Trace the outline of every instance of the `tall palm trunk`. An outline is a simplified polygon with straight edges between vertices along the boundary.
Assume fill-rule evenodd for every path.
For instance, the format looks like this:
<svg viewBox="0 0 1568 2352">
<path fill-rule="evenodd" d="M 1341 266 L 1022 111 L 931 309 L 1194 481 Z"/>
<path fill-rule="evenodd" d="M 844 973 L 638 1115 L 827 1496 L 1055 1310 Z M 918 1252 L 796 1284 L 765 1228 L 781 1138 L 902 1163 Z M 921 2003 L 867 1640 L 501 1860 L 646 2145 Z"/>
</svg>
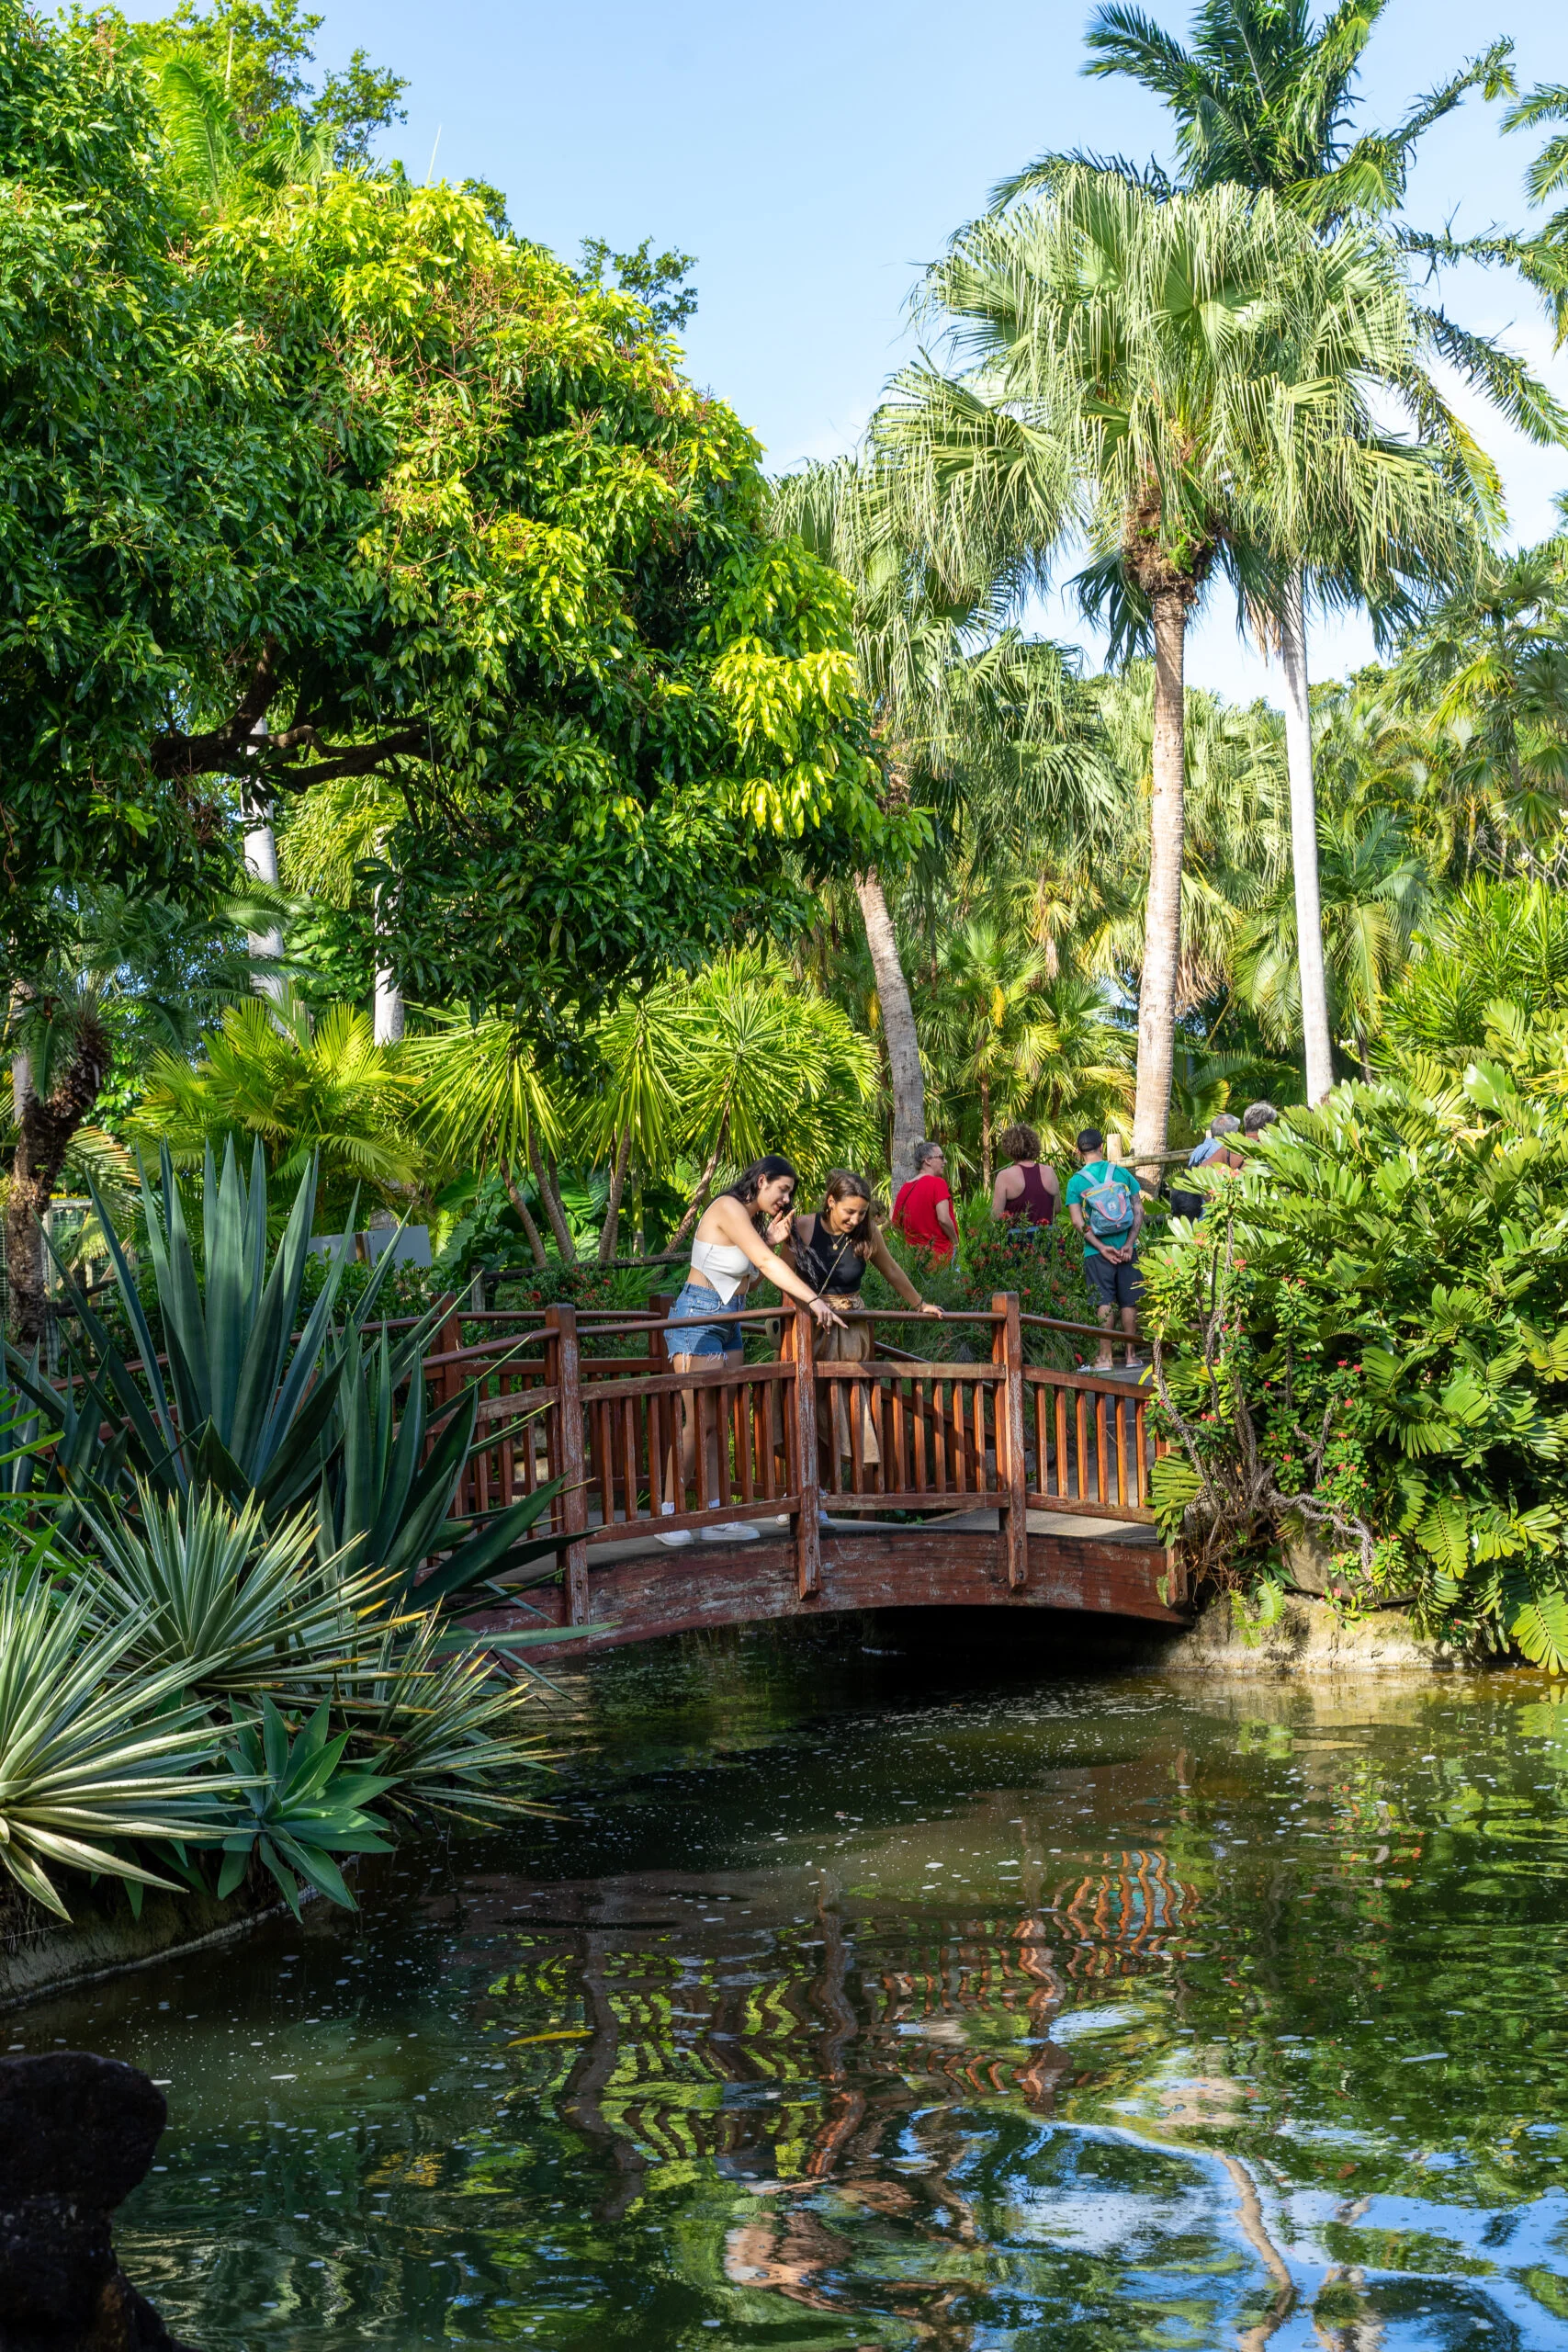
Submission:
<svg viewBox="0 0 1568 2352">
<path fill-rule="evenodd" d="M 1156 1177 L 1167 1142 L 1174 1060 L 1174 1031 L 1180 945 L 1181 886 L 1184 842 L 1184 646 L 1190 590 L 1184 583 L 1161 585 L 1151 592 L 1155 648 L 1155 682 L 1149 867 L 1143 967 L 1139 993 L 1139 1024 L 1133 1139 L 1134 1164 Z"/>
<path fill-rule="evenodd" d="M 870 869 L 855 883 L 876 985 L 888 1060 L 892 1102 L 891 1181 L 894 1192 L 915 1176 L 914 1149 L 924 1135 L 925 1109 L 923 1078 L 911 997 L 899 956 L 892 920 L 876 870 Z"/>
<path fill-rule="evenodd" d="M 1297 939 L 1307 1101 L 1318 1103 L 1335 1082 L 1323 945 L 1303 582 L 1299 568 L 1290 574 L 1278 616 L 1285 693 L 1285 730 L 1289 776 Z"/>
<path fill-rule="evenodd" d="M 993 1157 L 991 1090 L 989 1076 L 983 1072 L 979 1080 L 981 1120 L 982 1187 L 988 1195 L 993 1186 Z"/>
</svg>

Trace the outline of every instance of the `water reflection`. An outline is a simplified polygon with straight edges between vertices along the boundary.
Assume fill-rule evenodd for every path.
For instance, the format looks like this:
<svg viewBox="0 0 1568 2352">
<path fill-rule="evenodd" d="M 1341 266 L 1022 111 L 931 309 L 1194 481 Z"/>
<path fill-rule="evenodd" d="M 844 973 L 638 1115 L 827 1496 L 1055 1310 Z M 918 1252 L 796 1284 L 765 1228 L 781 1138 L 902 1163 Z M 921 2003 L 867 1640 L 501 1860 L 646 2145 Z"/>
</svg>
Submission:
<svg viewBox="0 0 1568 2352">
<path fill-rule="evenodd" d="M 13 2041 L 81 2041 L 135 2058 L 171 2084 L 169 2162 L 127 2209 L 125 2259 L 186 2338 L 209 2347 L 481 2341 L 680 2348 L 696 2345 L 1105 2352 L 1121 2346 L 1568 2347 L 1568 2221 L 1560 2127 L 1568 2113 L 1568 2031 L 1562 2024 L 1564 1713 L 1523 1686 L 1342 1695 L 1181 1693 L 1156 1683 L 1028 1687 L 955 1702 L 910 1670 L 879 1697 L 739 1652 L 624 1667 L 594 1686 L 597 1743 L 526 1875 L 501 1846 L 387 1871 L 356 1924 L 328 1917 L 20 2014 Z"/>
</svg>

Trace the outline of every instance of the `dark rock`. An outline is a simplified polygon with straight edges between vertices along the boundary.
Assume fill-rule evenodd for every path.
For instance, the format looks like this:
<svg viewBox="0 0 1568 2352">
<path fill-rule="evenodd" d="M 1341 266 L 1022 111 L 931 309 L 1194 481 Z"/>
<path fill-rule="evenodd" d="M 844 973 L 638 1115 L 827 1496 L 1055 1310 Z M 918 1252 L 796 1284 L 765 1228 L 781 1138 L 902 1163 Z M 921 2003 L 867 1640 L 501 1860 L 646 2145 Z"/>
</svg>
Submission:
<svg viewBox="0 0 1568 2352">
<path fill-rule="evenodd" d="M 0 2352 L 178 2352 L 158 2315 L 119 2272 L 111 2244 L 110 2213 L 146 2174 L 166 2120 L 166 2102 L 150 2078 L 133 2067 L 85 2052 L 60 2052 L 0 2059 Z"/>
</svg>

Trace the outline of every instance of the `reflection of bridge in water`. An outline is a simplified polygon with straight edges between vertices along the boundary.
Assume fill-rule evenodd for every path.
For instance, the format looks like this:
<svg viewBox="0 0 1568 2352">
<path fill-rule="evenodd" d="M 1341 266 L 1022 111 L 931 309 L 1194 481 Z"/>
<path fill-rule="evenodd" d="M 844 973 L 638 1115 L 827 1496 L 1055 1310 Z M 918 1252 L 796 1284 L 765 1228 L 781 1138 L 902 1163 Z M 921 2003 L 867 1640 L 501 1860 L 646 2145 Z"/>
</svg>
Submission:
<svg viewBox="0 0 1568 2352">
<path fill-rule="evenodd" d="M 888 1336 L 920 1318 L 877 1311 L 855 1317 L 871 1351 L 863 1361 L 817 1361 L 811 1318 L 797 1310 L 784 1354 L 694 1374 L 669 1370 L 662 1300 L 645 1317 L 580 1316 L 565 1306 L 531 1319 L 505 1313 L 452 1318 L 429 1369 L 446 1390 L 478 1382 L 480 1415 L 459 1508 L 481 1510 L 562 1479 L 552 1510 L 564 1564 L 558 1594 L 474 1620 L 482 1625 L 582 1627 L 584 1650 L 682 1631 L 848 1610 L 957 1605 L 1066 1610 L 1181 1623 L 1185 1594 L 1179 1558 L 1158 1544 L 1150 1496 L 1157 1453 L 1146 1387 L 1073 1361 L 1100 1340 L 1096 1329 L 1021 1315 L 1015 1296 L 998 1294 L 989 1310 L 945 1318 L 940 1338 L 962 1352 L 939 1361 L 910 1356 Z M 736 1521 L 756 1525 L 760 1541 L 722 1540 Z M 652 1539 L 682 1529 L 700 1540 L 675 1549 Z M 685 1484 L 677 1469 L 683 1429 L 694 1438 Z M 754 1336 L 771 1318 L 755 1313 L 733 1318 Z"/>
<path fill-rule="evenodd" d="M 1158 1850 L 1127 1850 L 1106 1871 L 1066 1881 L 1026 1908 L 942 1927 L 883 1909 L 849 1926 L 829 1894 L 809 1917 L 765 1925 L 739 1917 L 698 1954 L 673 1951 L 667 1919 L 529 1927 L 526 1955 L 491 1991 L 503 2010 L 546 2004 L 558 2018 L 581 2001 L 583 2040 L 574 2053 L 558 2042 L 536 2044 L 533 2089 L 608 2157 L 622 2183 L 604 2211 L 623 2211 L 651 2166 L 706 2158 L 739 2178 L 819 2180 L 872 2159 L 896 2119 L 902 2129 L 941 2086 L 945 2103 L 1001 2098 L 1049 2114 L 1071 2050 L 1049 2038 L 1053 2019 L 1089 1991 L 1164 1969 L 1197 1904 Z M 660 1907 L 660 1879 L 638 1878 L 635 1904 L 643 1914 Z M 537 1906 L 574 1902 L 570 1887 L 536 1889 Z M 690 1881 L 669 1887 L 690 1901 Z"/>
</svg>

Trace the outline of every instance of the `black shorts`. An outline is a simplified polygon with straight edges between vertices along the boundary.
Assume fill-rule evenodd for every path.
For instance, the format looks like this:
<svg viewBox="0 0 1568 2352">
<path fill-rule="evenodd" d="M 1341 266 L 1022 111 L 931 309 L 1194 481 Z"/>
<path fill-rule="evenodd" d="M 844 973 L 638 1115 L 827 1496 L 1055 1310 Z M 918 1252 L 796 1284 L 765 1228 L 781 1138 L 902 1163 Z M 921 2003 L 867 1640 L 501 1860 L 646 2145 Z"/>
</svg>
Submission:
<svg viewBox="0 0 1568 2352">
<path fill-rule="evenodd" d="M 1085 1273 L 1089 1290 L 1098 1306 L 1108 1307 L 1136 1307 L 1141 1295 L 1143 1279 L 1135 1260 L 1114 1263 L 1098 1251 L 1090 1250 L 1085 1257 Z"/>
</svg>

